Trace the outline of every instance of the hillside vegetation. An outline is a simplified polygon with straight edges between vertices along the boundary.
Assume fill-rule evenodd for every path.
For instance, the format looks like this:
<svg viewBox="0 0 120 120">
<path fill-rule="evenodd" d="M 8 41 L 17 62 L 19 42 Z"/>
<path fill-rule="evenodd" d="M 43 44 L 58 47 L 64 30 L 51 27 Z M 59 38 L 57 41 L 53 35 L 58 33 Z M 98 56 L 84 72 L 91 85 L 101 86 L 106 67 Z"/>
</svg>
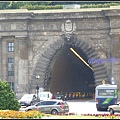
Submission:
<svg viewBox="0 0 120 120">
<path fill-rule="evenodd" d="M 44 2 L 38 1 L 34 2 L 28 1 L 18 2 L 20 1 L 8 1 L 6 2 L 0 2 L 0 10 L 18 9 L 22 9 L 35 10 L 42 10 L 57 9 L 63 9 L 63 5 L 73 5 L 75 4 L 80 5 L 80 9 L 85 8 L 109 8 L 111 6 L 119 6 L 120 4 L 120 2 L 108 1 L 110 2 L 69 2 L 71 1 L 67 2 L 60 2 L 48 1 Z"/>
</svg>

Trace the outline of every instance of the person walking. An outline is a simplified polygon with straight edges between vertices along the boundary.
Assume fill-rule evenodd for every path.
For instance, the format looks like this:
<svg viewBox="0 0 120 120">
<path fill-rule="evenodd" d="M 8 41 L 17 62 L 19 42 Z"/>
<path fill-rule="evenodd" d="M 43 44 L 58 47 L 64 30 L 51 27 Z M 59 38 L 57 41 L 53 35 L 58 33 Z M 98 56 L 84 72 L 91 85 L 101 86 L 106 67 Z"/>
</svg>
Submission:
<svg viewBox="0 0 120 120">
<path fill-rule="evenodd" d="M 53 93 L 52 98 L 52 99 L 56 99 L 55 95 Z"/>
</svg>

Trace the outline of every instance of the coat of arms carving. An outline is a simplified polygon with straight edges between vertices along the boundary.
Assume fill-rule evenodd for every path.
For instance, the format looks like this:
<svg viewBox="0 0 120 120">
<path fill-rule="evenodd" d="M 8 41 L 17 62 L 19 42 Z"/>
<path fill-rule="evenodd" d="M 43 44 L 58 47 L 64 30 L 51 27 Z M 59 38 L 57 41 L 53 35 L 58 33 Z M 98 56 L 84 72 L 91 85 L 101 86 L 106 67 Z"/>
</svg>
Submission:
<svg viewBox="0 0 120 120">
<path fill-rule="evenodd" d="M 71 20 L 66 20 L 66 22 L 62 24 L 62 28 L 61 26 L 62 30 L 63 31 L 68 32 L 72 32 L 76 30 L 76 28 L 75 23 L 72 23 Z"/>
</svg>

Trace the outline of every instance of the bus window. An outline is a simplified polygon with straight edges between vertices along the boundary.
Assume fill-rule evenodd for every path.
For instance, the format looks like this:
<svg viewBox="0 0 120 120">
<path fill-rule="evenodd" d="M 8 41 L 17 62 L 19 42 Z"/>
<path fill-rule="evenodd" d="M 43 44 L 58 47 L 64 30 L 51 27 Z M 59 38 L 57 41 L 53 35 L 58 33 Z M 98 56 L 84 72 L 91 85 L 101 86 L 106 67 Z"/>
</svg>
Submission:
<svg viewBox="0 0 120 120">
<path fill-rule="evenodd" d="M 114 96 L 114 90 L 108 89 L 99 89 L 98 91 L 98 95 L 101 96 Z"/>
</svg>

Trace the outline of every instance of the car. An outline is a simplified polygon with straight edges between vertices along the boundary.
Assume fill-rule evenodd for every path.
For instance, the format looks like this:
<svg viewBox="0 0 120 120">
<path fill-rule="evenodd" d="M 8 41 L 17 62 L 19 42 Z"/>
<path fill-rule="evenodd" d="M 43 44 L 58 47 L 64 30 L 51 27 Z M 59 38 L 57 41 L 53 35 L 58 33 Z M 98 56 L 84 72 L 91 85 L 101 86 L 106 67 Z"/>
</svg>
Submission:
<svg viewBox="0 0 120 120">
<path fill-rule="evenodd" d="M 120 112 L 120 103 L 116 103 L 118 104 L 108 106 L 107 112 L 108 111 L 111 113 L 109 114 L 114 114 L 116 112 Z"/>
<path fill-rule="evenodd" d="M 60 100 L 60 98 L 61 100 L 63 95 L 61 94 L 55 94 L 55 98 Z"/>
<path fill-rule="evenodd" d="M 39 97 L 41 101 L 44 100 L 48 100 L 52 99 L 52 93 L 48 91 L 44 91 L 39 93 Z"/>
<path fill-rule="evenodd" d="M 19 102 L 21 106 L 26 106 L 24 107 L 30 106 L 40 101 L 40 99 L 35 96 L 37 95 L 33 94 L 25 94 L 21 97 L 22 98 L 17 101 Z"/>
<path fill-rule="evenodd" d="M 24 111 L 37 110 L 41 112 L 55 115 L 61 113 L 65 113 L 69 112 L 69 106 L 66 101 L 54 99 L 50 99 L 52 100 L 47 100 L 41 101 L 31 106 L 29 106 L 25 108 L 24 107 Z"/>
<path fill-rule="evenodd" d="M 62 94 L 55 94 L 55 98 L 61 100 L 59 99 L 63 100 L 66 100 L 66 95 Z"/>
</svg>

